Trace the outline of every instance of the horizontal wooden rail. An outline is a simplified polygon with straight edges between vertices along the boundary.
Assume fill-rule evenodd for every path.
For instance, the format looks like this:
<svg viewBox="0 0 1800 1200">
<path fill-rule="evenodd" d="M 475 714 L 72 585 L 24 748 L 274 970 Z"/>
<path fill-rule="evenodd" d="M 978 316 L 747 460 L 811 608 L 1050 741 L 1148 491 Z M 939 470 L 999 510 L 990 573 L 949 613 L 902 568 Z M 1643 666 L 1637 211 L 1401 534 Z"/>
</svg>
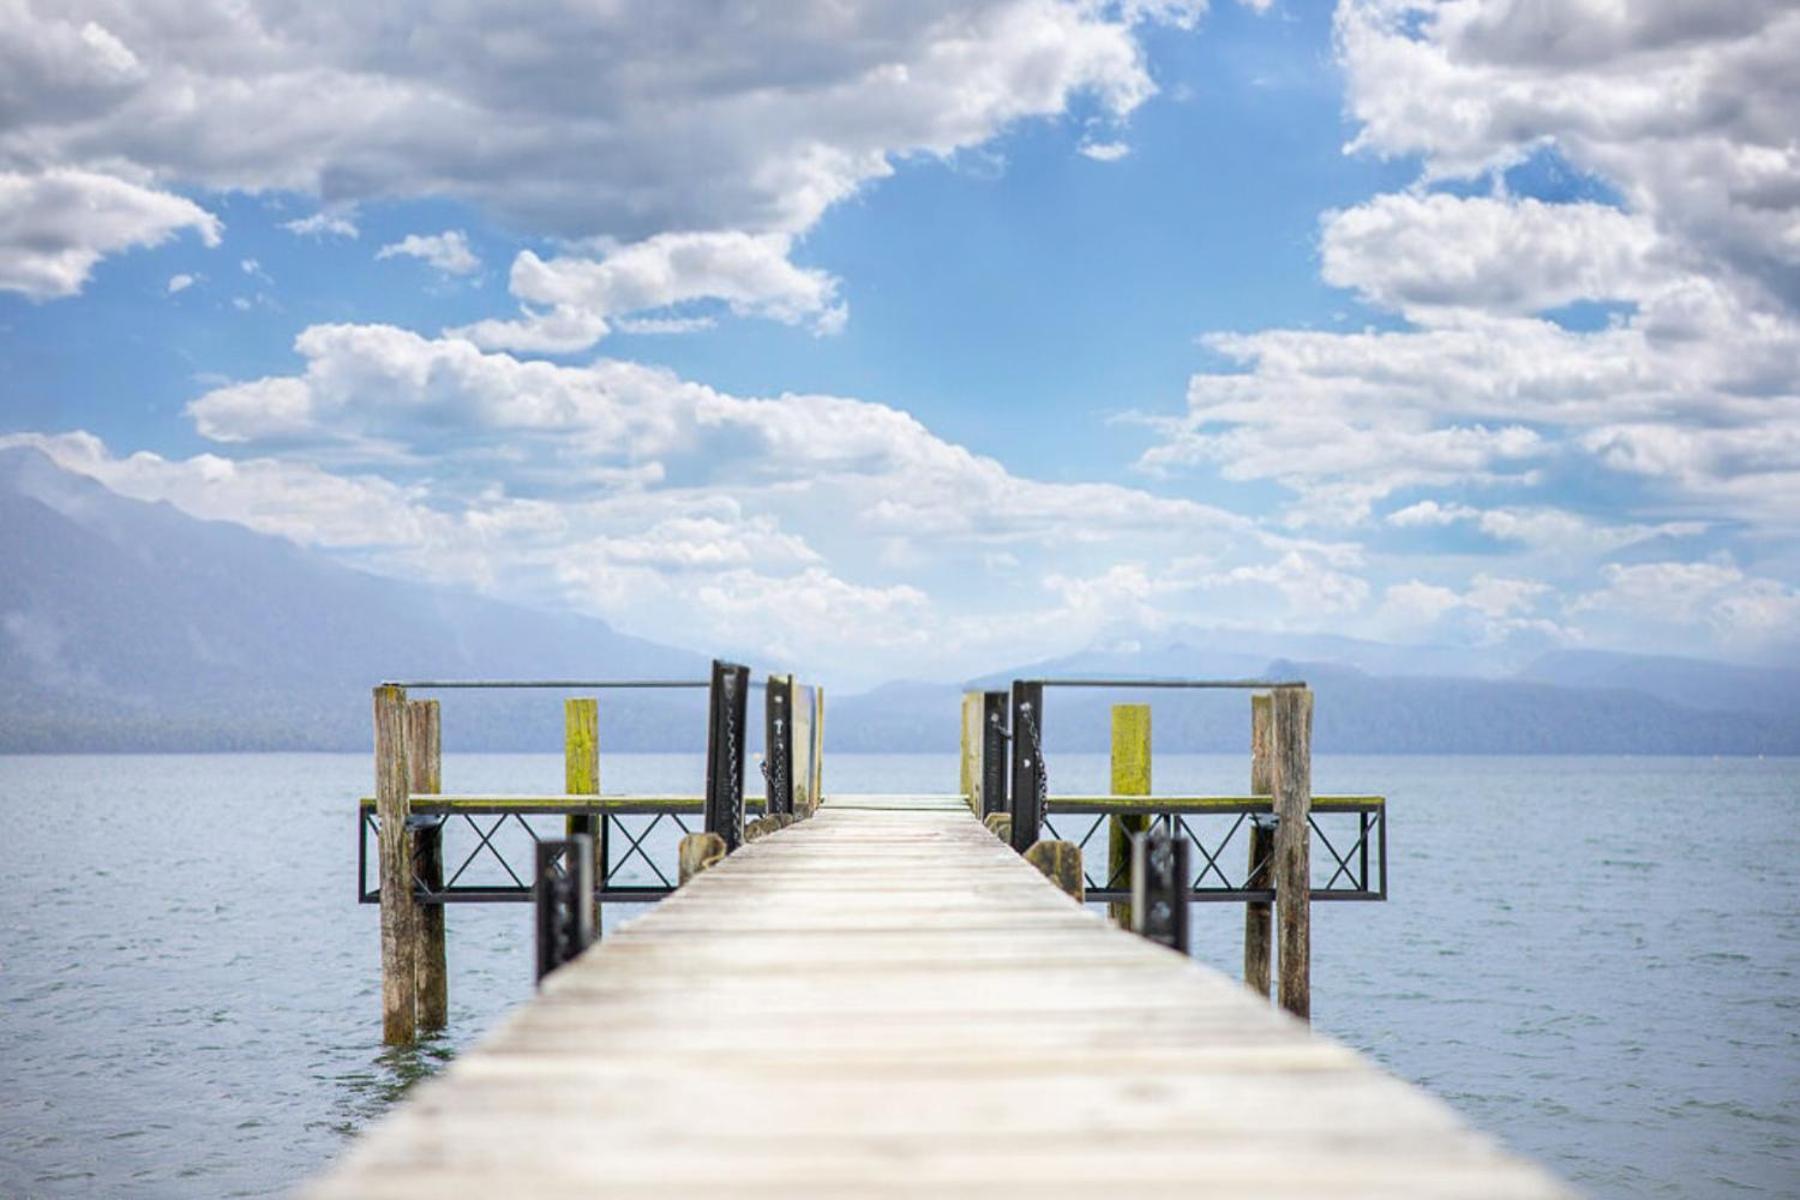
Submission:
<svg viewBox="0 0 1800 1200">
<path fill-rule="evenodd" d="M 1049 813 L 1103 814 L 1182 813 L 1262 814 L 1274 811 L 1269 796 L 1052 795 L 1047 800 Z M 1385 810 L 1385 797 L 1374 795 L 1329 795 L 1311 797 L 1311 807 L 1314 812 L 1364 812 Z"/>
<path fill-rule="evenodd" d="M 570 795 L 447 795 L 415 793 L 409 797 L 409 811 L 414 814 L 487 814 L 518 813 L 522 815 L 624 815 L 702 812 L 705 799 L 699 795 Z M 367 811 L 374 808 L 374 797 L 360 798 L 360 806 Z M 760 807 L 761 798 L 747 798 L 746 807 Z"/>
</svg>

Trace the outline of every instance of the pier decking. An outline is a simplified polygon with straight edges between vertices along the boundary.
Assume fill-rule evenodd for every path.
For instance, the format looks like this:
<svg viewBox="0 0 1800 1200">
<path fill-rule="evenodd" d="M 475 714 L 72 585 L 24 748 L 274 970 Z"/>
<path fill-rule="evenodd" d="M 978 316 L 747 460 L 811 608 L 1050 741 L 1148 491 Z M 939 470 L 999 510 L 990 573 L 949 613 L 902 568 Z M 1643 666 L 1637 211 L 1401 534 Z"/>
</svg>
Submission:
<svg viewBox="0 0 1800 1200">
<path fill-rule="evenodd" d="M 1444 1105 L 1263 1002 L 1241 984 L 1116 927 L 1068 897 L 987 830 L 961 797 L 830 798 L 812 817 L 746 845 L 546 979 L 542 990 L 487 1039 L 381 1121 L 309 1197 L 679 1196 L 1236 1195 L 1263 1197 L 1548 1197 L 1569 1195 L 1558 1182 L 1468 1128 Z"/>
</svg>

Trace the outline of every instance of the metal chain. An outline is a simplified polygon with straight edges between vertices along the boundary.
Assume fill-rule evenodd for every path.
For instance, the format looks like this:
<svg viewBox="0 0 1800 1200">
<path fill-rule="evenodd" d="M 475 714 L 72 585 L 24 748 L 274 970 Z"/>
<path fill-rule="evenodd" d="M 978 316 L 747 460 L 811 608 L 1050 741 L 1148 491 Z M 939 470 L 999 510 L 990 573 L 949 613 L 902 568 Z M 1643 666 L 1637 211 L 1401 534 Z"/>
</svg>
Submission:
<svg viewBox="0 0 1800 1200">
<path fill-rule="evenodd" d="M 1021 722 L 1025 725 L 1030 745 L 1030 753 L 1034 755 L 1037 763 L 1036 779 L 1037 809 L 1041 821 L 1047 814 L 1048 786 L 1047 764 L 1044 757 L 1038 726 L 1029 701 L 1020 705 Z"/>
<path fill-rule="evenodd" d="M 738 731 L 735 719 L 735 678 L 730 674 L 726 674 L 724 684 L 724 695 L 727 703 L 724 722 L 726 734 L 728 777 L 726 784 L 730 800 L 730 814 L 731 828 L 735 831 L 741 831 L 743 827 L 742 761 L 738 744 Z"/>
</svg>

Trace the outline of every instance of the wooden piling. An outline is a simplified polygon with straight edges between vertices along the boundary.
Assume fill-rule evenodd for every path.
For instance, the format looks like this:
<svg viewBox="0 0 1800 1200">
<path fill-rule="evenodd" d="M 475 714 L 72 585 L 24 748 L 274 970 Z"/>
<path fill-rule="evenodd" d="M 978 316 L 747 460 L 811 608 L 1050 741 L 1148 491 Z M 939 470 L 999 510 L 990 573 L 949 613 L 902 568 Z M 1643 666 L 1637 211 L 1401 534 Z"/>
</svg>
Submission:
<svg viewBox="0 0 1800 1200">
<path fill-rule="evenodd" d="M 698 832 L 685 835 L 678 845 L 678 884 L 684 886 L 695 876 L 724 860 L 727 850 L 724 838 L 716 832 Z"/>
<path fill-rule="evenodd" d="M 1244 981 L 1249 988 L 1266 1000 L 1271 986 L 1272 904 L 1264 901 L 1251 901 L 1245 907 L 1244 954 Z M 1267 694 L 1252 694 L 1251 699 L 1251 750 L 1250 795 L 1272 795 L 1271 697 Z M 1273 828 L 1265 823 L 1253 823 L 1250 829 L 1246 890 L 1270 889 L 1273 873 L 1271 869 L 1275 840 Z"/>
<path fill-rule="evenodd" d="M 1120 704 L 1111 709 L 1111 794 L 1149 796 L 1152 790 L 1151 775 L 1151 710 L 1148 704 Z M 1132 858 L 1132 835 L 1149 829 L 1150 817 L 1116 815 L 1110 818 L 1107 887 L 1129 886 Z M 1125 901 L 1109 904 L 1109 916 L 1123 928 L 1132 929 L 1132 903 Z"/>
<path fill-rule="evenodd" d="M 1008 812 L 995 812 L 987 815 L 984 819 L 984 823 L 987 829 L 1002 841 L 1010 843 L 1012 815 Z"/>
<path fill-rule="evenodd" d="M 409 809 L 408 793 L 410 774 L 407 761 L 406 700 L 404 688 L 385 683 L 373 690 L 375 788 L 379 834 L 383 1028 L 383 1043 L 393 1045 L 413 1043 L 417 1032 L 415 946 L 416 905 L 414 900 L 411 839 L 406 826 Z"/>
<path fill-rule="evenodd" d="M 813 759 L 814 747 L 811 734 L 812 712 L 810 703 L 803 703 L 803 687 L 790 676 L 790 711 L 793 723 L 792 747 L 795 758 L 793 769 L 794 815 L 803 819 L 811 814 L 815 806 L 813 796 Z"/>
<path fill-rule="evenodd" d="M 1280 1006 L 1303 1020 L 1310 1020 L 1310 745 L 1313 696 L 1309 688 L 1277 688 L 1271 695 L 1271 727 L 1274 806 L 1278 820 L 1275 838 L 1275 875 L 1277 898 L 1279 973 L 1278 993 Z"/>
<path fill-rule="evenodd" d="M 1045 839 L 1039 841 L 1027 850 L 1023 857 L 1066 893 L 1079 903 L 1085 900 L 1085 882 L 1080 845 L 1071 841 Z"/>
<path fill-rule="evenodd" d="M 982 812 L 979 799 L 980 759 L 982 744 L 982 725 L 983 693 L 978 692 L 964 692 L 962 699 L 959 788 L 962 795 L 976 815 L 980 816 Z"/>
<path fill-rule="evenodd" d="M 418 1027 L 429 1034 L 446 1028 L 448 1012 L 445 905 L 440 903 L 416 905 L 415 946 L 416 1007 Z M 407 762 L 410 794 L 435 795 L 441 793 L 441 726 L 438 700 L 411 700 L 406 703 Z M 440 891 L 444 885 L 443 832 L 441 819 L 430 827 L 413 832 L 413 852 L 415 874 L 426 891 Z"/>
<path fill-rule="evenodd" d="M 574 796 L 592 796 L 600 794 L 597 699 L 590 697 L 565 699 L 565 793 Z M 604 815 L 578 814 L 565 817 L 566 836 L 585 834 L 592 840 L 593 876 L 597 887 L 603 887 L 606 874 L 608 821 Z M 598 901 L 590 899 L 590 918 L 597 937 L 600 929 L 600 906 Z"/>
</svg>

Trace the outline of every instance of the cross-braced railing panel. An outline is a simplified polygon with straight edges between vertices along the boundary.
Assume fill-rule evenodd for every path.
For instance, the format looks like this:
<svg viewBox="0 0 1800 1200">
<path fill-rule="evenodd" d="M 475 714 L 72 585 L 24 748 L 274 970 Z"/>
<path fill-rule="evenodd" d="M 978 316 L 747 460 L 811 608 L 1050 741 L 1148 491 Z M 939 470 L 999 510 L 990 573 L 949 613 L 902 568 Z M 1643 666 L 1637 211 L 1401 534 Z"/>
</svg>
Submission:
<svg viewBox="0 0 1800 1200">
<path fill-rule="evenodd" d="M 1266 802 L 1232 807 L 1211 803 L 1205 812 L 1181 812 L 1140 805 L 1130 815 L 1148 817 L 1152 825 L 1171 830 L 1192 845 L 1190 897 L 1197 901 L 1274 901 L 1274 889 L 1247 887 L 1247 881 L 1273 865 L 1268 859 L 1254 864 L 1249 861 L 1250 832 L 1255 822 L 1270 822 Z M 1340 805 L 1310 813 L 1312 890 L 1313 900 L 1384 900 L 1386 896 L 1386 857 L 1385 804 L 1375 801 Z M 1111 810 L 1099 811 L 1080 804 L 1060 804 L 1052 797 L 1040 837 L 1074 842 L 1081 849 L 1087 900 L 1105 902 L 1130 900 L 1131 888 L 1128 865 L 1113 866 L 1110 845 Z"/>
<path fill-rule="evenodd" d="M 420 903 L 527 902 L 533 898 L 532 875 L 538 843 L 563 838 L 567 803 L 537 808 L 511 803 L 491 809 L 462 806 L 453 811 L 415 815 L 409 822 L 416 837 L 436 836 L 442 839 L 443 885 L 434 889 L 415 873 L 415 897 Z M 670 894 L 677 884 L 677 847 L 681 837 L 700 827 L 701 811 L 698 799 L 688 809 L 598 814 L 607 855 L 602 877 L 596 881 L 596 896 L 603 901 L 651 901 Z M 371 805 L 359 807 L 359 902 L 379 904 L 380 888 L 372 884 L 373 848 L 379 844 L 380 821 Z"/>
</svg>

